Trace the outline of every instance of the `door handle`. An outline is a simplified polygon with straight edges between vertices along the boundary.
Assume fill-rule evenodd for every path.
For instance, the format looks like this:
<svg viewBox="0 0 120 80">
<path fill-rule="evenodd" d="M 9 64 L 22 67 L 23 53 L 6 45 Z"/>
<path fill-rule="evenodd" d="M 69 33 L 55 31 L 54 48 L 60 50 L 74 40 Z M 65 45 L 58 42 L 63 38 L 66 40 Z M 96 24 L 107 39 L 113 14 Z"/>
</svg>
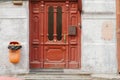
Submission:
<svg viewBox="0 0 120 80">
<path fill-rule="evenodd" d="M 66 34 L 63 35 L 64 43 L 66 43 Z"/>
</svg>

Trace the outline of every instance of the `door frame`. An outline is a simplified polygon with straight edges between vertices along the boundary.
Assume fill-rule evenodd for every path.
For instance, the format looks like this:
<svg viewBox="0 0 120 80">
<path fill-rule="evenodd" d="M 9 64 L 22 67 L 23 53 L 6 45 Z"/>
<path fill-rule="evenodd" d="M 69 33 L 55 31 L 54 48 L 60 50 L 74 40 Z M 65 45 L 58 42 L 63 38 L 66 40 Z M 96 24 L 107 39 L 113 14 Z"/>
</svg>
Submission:
<svg viewBox="0 0 120 80">
<path fill-rule="evenodd" d="M 31 1 L 34 2 L 47 1 L 53 1 L 54 3 L 54 0 L 29 0 L 29 67 L 30 69 L 30 52 L 31 50 L 30 49 L 32 48 L 31 45 L 31 40 L 32 42 L 31 37 L 31 28 L 32 30 L 31 25 Z M 59 1 L 77 1 L 78 3 L 78 10 L 81 14 L 82 10 L 82 0 L 56 0 Z M 80 23 L 81 23 L 81 19 L 80 18 Z M 81 28 L 81 24 L 80 24 L 79 25 Z M 80 42 L 79 46 L 81 44 Z M 80 14 L 80 16 L 81 16 L 81 15 Z M 81 56 L 81 55 L 80 54 L 80 56 Z M 80 61 L 81 61 L 81 60 L 80 59 Z M 80 65 L 81 67 L 81 64 Z M 72 69 L 71 68 L 71 70 L 72 70 Z"/>
<path fill-rule="evenodd" d="M 116 0 L 116 19 L 117 17 L 116 21 L 117 19 L 116 24 L 117 24 L 116 28 L 116 32 L 117 44 L 117 56 L 118 70 L 119 74 L 120 72 L 120 0 Z"/>
</svg>

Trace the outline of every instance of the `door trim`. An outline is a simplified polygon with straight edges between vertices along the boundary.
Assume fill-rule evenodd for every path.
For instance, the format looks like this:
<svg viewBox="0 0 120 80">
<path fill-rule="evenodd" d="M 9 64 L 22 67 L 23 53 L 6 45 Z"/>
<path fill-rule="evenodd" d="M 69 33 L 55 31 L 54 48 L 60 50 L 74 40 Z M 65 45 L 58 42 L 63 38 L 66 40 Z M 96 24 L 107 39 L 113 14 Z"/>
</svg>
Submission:
<svg viewBox="0 0 120 80">
<path fill-rule="evenodd" d="M 118 70 L 119 74 L 120 72 L 120 0 L 116 0 L 116 15 L 117 19 L 116 24 L 117 24 L 116 28 L 116 32 L 117 44 L 117 56 Z"/>
</svg>

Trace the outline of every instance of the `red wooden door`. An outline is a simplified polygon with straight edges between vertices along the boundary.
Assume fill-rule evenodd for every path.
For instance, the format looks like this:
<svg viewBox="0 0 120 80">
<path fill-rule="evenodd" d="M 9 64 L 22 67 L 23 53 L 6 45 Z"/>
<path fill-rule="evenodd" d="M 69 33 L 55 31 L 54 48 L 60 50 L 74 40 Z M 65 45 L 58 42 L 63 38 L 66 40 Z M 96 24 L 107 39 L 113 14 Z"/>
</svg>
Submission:
<svg viewBox="0 0 120 80">
<path fill-rule="evenodd" d="M 81 39 L 81 30 L 79 24 L 80 26 L 80 14 L 78 10 L 78 4 L 77 2 L 61 1 L 54 2 L 40 1 L 42 2 L 37 1 L 35 2 L 30 2 L 30 68 L 80 68 L 80 61 L 81 49 L 80 45 Z"/>
</svg>

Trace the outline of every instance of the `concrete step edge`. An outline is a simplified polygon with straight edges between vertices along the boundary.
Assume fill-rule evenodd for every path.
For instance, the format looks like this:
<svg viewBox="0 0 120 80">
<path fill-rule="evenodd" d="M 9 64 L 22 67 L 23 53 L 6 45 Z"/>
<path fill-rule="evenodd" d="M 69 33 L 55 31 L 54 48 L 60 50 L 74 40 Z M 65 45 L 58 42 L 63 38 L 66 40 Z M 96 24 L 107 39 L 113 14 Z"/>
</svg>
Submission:
<svg viewBox="0 0 120 80">
<path fill-rule="evenodd" d="M 27 80 L 93 80 L 91 79 L 24 79 Z"/>
<path fill-rule="evenodd" d="M 85 80 L 83 79 L 87 80 L 91 80 L 91 78 L 19 78 L 22 79 L 34 79 L 32 80 L 37 79 L 76 79 Z"/>
<path fill-rule="evenodd" d="M 92 80 L 120 80 L 120 75 L 116 74 L 93 74 L 90 76 L 94 79 Z"/>
<path fill-rule="evenodd" d="M 92 75 L 89 73 L 83 73 L 71 72 L 36 72 L 38 73 L 34 72 L 29 73 L 31 74 L 35 74 L 42 75 L 49 75 L 47 74 L 54 75 L 52 74 L 57 75 L 58 74 L 59 75 L 63 75 L 61 74 L 66 75 Z"/>
<path fill-rule="evenodd" d="M 49 77 L 45 76 L 47 77 L 41 77 L 37 76 L 39 77 L 35 76 L 31 77 L 27 76 L 28 77 L 24 76 L 26 77 L 18 77 L 21 78 L 75 78 L 88 79 L 92 77 L 77 77 L 79 76 L 75 77 L 70 77 L 68 76 L 69 77 L 58 76 L 60 77 L 56 76 L 58 77 L 54 76 Z"/>
</svg>

